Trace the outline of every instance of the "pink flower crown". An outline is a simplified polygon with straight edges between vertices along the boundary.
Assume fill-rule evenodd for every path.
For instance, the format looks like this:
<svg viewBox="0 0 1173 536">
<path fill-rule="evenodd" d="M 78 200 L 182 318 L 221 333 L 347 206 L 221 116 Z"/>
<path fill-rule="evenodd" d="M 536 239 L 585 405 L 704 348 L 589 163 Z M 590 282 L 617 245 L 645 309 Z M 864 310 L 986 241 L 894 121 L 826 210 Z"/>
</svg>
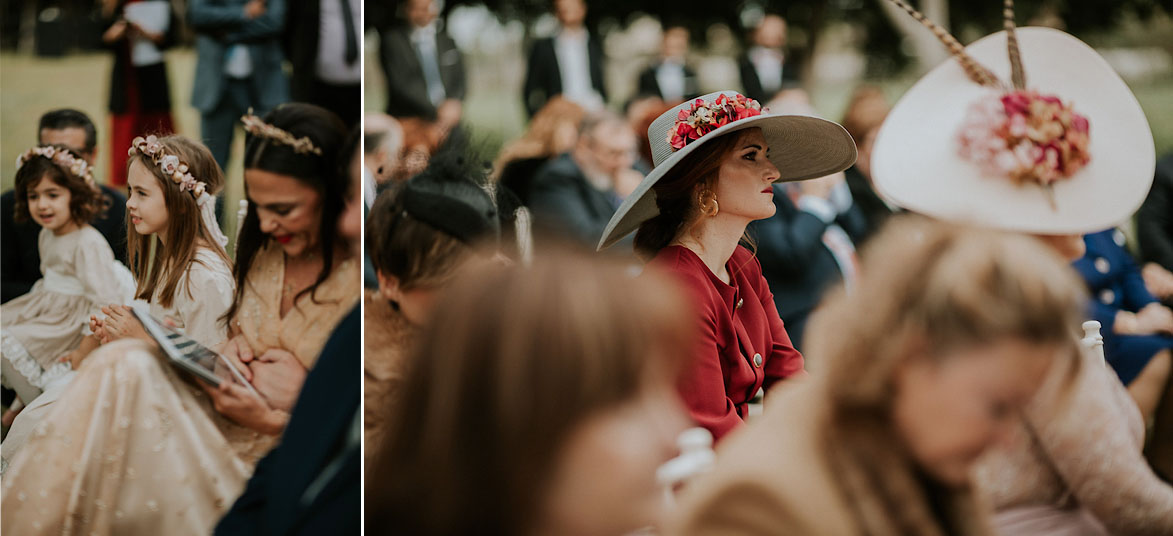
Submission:
<svg viewBox="0 0 1173 536">
<path fill-rule="evenodd" d="M 190 191 L 197 200 L 205 193 L 207 187 L 206 183 L 196 180 L 188 170 L 188 164 L 181 161 L 178 156 L 166 153 L 162 145 L 154 135 L 145 137 L 137 137 L 132 141 L 132 145 L 128 151 L 128 156 L 133 157 L 137 152 L 147 157 L 167 176 L 178 185 L 180 191 Z"/>
<path fill-rule="evenodd" d="M 265 122 L 259 117 L 253 114 L 251 109 L 241 118 L 245 131 L 251 134 L 271 139 L 291 147 L 297 154 L 314 154 L 318 156 L 322 156 L 322 150 L 314 145 L 309 137 L 296 138 L 289 132 Z"/>
<path fill-rule="evenodd" d="M 677 121 L 667 132 L 666 140 L 674 150 L 680 150 L 690 143 L 723 126 L 736 121 L 760 115 L 762 112 L 760 104 L 754 100 L 739 94 L 731 97 L 721 93 L 711 104 L 699 98 L 692 103 L 691 107 L 679 110 Z"/>
<path fill-rule="evenodd" d="M 98 189 L 92 175 L 92 168 L 86 161 L 73 155 L 70 151 L 49 145 L 35 147 L 18 156 L 16 163 L 17 171 L 27 162 L 36 156 L 44 157 L 84 182 L 92 188 Z"/>
<path fill-rule="evenodd" d="M 1041 94 L 1033 90 L 1019 90 L 1001 94 L 993 94 L 970 104 L 957 136 L 959 153 L 961 157 L 975 164 L 988 174 L 1008 177 L 1017 184 L 1032 182 L 1045 186 L 1072 176 L 1090 162 L 1089 141 L 1089 122 L 1085 117 L 1075 112 L 1070 104 L 1064 104 L 1057 96 Z"/>
</svg>

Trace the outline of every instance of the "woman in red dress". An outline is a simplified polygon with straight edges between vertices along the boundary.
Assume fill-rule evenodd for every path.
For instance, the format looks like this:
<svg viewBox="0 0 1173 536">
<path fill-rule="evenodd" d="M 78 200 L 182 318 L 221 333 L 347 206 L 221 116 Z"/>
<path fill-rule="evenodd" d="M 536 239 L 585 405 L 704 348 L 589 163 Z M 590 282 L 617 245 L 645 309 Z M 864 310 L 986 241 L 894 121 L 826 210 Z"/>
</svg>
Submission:
<svg viewBox="0 0 1173 536">
<path fill-rule="evenodd" d="M 819 178 L 843 170 L 854 163 L 857 151 L 849 135 L 837 124 L 814 117 L 764 114 L 757 102 L 732 92 L 713 93 L 670 109 L 652 123 L 649 134 L 655 167 L 613 216 L 599 245 L 603 249 L 636 230 L 635 247 L 651 268 L 672 273 L 691 293 L 699 338 L 690 367 L 680 383 L 681 394 L 693 419 L 719 439 L 742 423 L 748 414 L 749 403 L 761 388 L 768 390 L 777 381 L 805 373 L 803 358 L 790 341 L 754 253 L 743 245 L 748 223 L 774 215 L 772 183 Z"/>
</svg>

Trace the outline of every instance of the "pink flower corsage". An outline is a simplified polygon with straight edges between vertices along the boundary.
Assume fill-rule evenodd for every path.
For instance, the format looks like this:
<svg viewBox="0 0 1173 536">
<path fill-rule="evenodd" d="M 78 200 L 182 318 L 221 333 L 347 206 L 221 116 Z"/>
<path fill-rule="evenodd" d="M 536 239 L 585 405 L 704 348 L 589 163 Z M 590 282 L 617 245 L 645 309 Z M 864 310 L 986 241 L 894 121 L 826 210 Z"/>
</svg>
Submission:
<svg viewBox="0 0 1173 536">
<path fill-rule="evenodd" d="M 1031 90 L 1020 90 L 1004 94 L 985 97 L 970 105 L 958 134 L 959 153 L 961 157 L 979 166 L 984 173 L 1007 177 L 1016 183 L 1034 182 L 1044 186 L 1072 176 L 1090 161 L 1088 120 L 1054 95 L 1043 95 Z"/>
<path fill-rule="evenodd" d="M 674 150 L 682 149 L 688 144 L 719 128 L 733 122 L 762 114 L 760 104 L 756 101 L 739 94 L 733 97 L 721 94 L 710 104 L 699 98 L 694 101 L 690 108 L 680 110 L 674 126 L 668 130 L 666 140 Z"/>
</svg>

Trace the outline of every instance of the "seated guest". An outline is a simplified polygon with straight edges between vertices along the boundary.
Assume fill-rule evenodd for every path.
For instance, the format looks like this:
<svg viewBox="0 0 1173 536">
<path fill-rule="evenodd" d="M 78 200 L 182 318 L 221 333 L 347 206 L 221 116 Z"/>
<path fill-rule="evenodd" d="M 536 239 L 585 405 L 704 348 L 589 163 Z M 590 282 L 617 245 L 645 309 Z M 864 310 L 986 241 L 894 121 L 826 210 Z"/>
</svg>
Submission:
<svg viewBox="0 0 1173 536">
<path fill-rule="evenodd" d="M 42 534 L 69 532 L 116 534 L 207 534 L 243 488 L 257 461 L 278 444 L 307 372 L 313 366 L 333 328 L 359 302 L 360 270 L 351 250 L 338 235 L 337 224 L 349 187 L 338 178 L 337 161 L 346 133 L 340 119 L 324 109 L 305 103 L 282 104 L 262 118 L 246 116 L 245 183 L 250 203 L 237 244 L 231 304 L 223 317 L 229 339 L 215 349 L 234 363 L 256 394 L 237 382 L 225 381 L 216 387 L 196 381 L 158 358 L 147 343 L 132 339 L 104 345 L 86 358 L 71 384 L 11 465 L 4 481 L 2 526 L 5 533 Z M 39 515 L 14 515 L 17 509 Z"/>
<path fill-rule="evenodd" d="M 362 358 L 359 342 L 362 336 L 360 309 L 356 304 L 330 335 L 315 366 L 308 374 L 291 415 L 280 445 L 259 462 L 240 497 L 216 527 L 215 535 L 358 534 L 361 526 L 360 498 L 361 494 L 360 453 L 362 441 L 360 403 L 361 385 L 355 380 Z M 347 241 L 353 255 L 358 253 L 361 242 L 362 206 L 360 182 L 362 153 L 358 152 L 360 135 L 356 127 L 340 154 L 350 161 L 345 166 L 349 180 L 340 174 L 339 180 L 350 184 L 345 209 L 339 218 L 338 234 Z"/>
<path fill-rule="evenodd" d="M 494 179 L 501 185 L 511 190 L 518 198 L 522 204 L 528 206 L 535 176 L 540 168 L 550 160 L 571 151 L 575 147 L 584 114 L 583 108 L 573 102 L 558 96 L 551 99 L 534 116 L 522 137 L 508 144 L 501 152 L 494 167 Z"/>
<path fill-rule="evenodd" d="M 1083 295 L 1079 282 L 1058 255 L 1042 249 L 1030 238 L 918 220 L 893 223 L 874 240 L 864 258 L 865 269 L 853 294 L 838 292 L 812 322 L 807 353 L 818 356 L 826 366 L 807 380 L 786 385 L 769 395 L 763 415 L 729 438 L 719 451 L 714 469 L 685 487 L 678 527 L 669 534 L 945 534 L 972 535 L 989 533 L 970 485 L 970 474 L 979 455 L 1011 430 L 1018 414 L 1047 378 L 1066 390 L 1078 366 L 1076 334 Z"/>
<path fill-rule="evenodd" d="M 1159 302 L 1146 288 L 1139 270 L 1129 252 L 1124 248 L 1125 238 L 1123 232 L 1116 229 L 1083 235 L 1087 253 L 1073 264 L 1083 278 L 1090 291 L 1092 318 L 1100 322 L 1104 339 L 1104 355 L 1137 404 L 1146 423 L 1154 412 L 1170 374 L 1173 339 L 1173 311 Z"/>
<path fill-rule="evenodd" d="M 619 179 L 633 165 L 635 149 L 635 135 L 621 118 L 607 112 L 589 116 L 583 120 L 577 141 L 572 151 L 547 163 L 538 170 L 529 194 L 529 205 L 534 214 L 535 232 L 542 238 L 569 240 L 588 246 L 596 244 L 622 200 L 616 189 Z"/>
<path fill-rule="evenodd" d="M 866 231 L 863 213 L 854 203 L 842 172 L 820 179 L 784 184 L 774 184 L 773 201 L 777 211 L 771 217 L 751 223 L 749 230 L 757 245 L 757 253 L 779 314 L 796 349 L 803 352 L 803 335 L 808 317 L 819 303 L 826 290 L 836 283 L 843 282 L 851 292 L 857 277 L 856 241 L 860 240 Z"/>
<path fill-rule="evenodd" d="M 0 257 L 2 268 L 2 301 L 6 302 L 28 292 L 41 276 L 37 237 L 41 228 L 31 221 L 19 222 L 14 221 L 15 197 L 12 190 L 7 190 L 0 198 L 0 216 L 3 253 Z M 95 127 L 90 118 L 80 111 L 69 109 L 59 109 L 45 113 L 39 120 L 37 145 L 62 145 L 80 154 L 92 168 L 96 155 L 97 137 Z M 109 202 L 109 208 L 91 224 L 106 238 L 118 262 L 126 263 L 125 195 L 118 191 L 105 185 L 98 185 Z"/>
<path fill-rule="evenodd" d="M 954 57 L 920 80 L 892 109 L 876 137 L 870 167 L 876 188 L 901 208 L 946 220 L 1031 235 L 1039 244 L 1073 262 L 1084 255 L 1084 233 L 1101 230 L 1129 218 L 1148 192 L 1152 179 L 1153 146 L 1149 122 L 1126 84 L 1092 48 L 1070 35 L 1048 28 L 1018 28 L 1008 50 L 1005 34 L 988 35 L 960 51 L 940 28 L 917 13 L 913 17 L 936 30 Z M 1005 535 L 1173 534 L 1173 489 L 1156 476 L 1141 454 L 1145 436 L 1143 418 L 1114 372 L 1089 354 L 1071 382 L 1069 397 L 1043 391 L 1018 414 L 1012 431 L 980 460 L 973 484 L 993 510 L 997 533 Z M 1006 157 L 1011 145 L 1026 153 L 1044 154 L 1051 142 L 1064 146 L 1062 160 L 1024 161 Z M 1037 140 L 1010 126 L 1022 120 L 1046 125 L 1047 139 Z M 1013 10 L 1006 10 L 1005 26 L 1013 28 Z M 1073 63 L 1087 67 L 1076 72 L 1064 67 Z"/>
<path fill-rule="evenodd" d="M 407 363 L 400 399 L 386 406 L 388 429 L 375 454 L 365 497 L 367 534 L 447 535 L 452 534 L 625 534 L 660 523 L 663 515 L 663 491 L 655 481 L 656 468 L 676 455 L 675 439 L 687 426 L 686 414 L 674 389 L 675 373 L 686 365 L 680 358 L 693 335 L 680 291 L 659 277 L 632 278 L 625 268 L 588 256 L 560 254 L 536 259 L 532 266 L 480 266 L 457 277 L 453 286 L 438 298 L 431 320 L 422 329 Z"/>
<path fill-rule="evenodd" d="M 366 331 L 364 369 L 364 436 L 368 472 L 371 468 L 371 455 L 379 451 L 380 439 L 389 422 L 390 408 L 403 390 L 408 342 L 430 315 L 436 295 L 454 281 L 460 266 L 479 256 L 474 248 L 478 243 L 495 243 L 500 231 L 497 210 L 490 195 L 474 181 L 475 174 L 445 156 L 418 176 L 381 194 L 371 212 L 367 226 L 367 250 L 374 264 L 379 283 L 377 291 L 366 292 L 364 323 Z"/>
<path fill-rule="evenodd" d="M 889 106 L 883 92 L 876 86 L 862 85 L 856 88 L 851 97 L 842 121 L 842 124 L 856 143 L 858 155 L 855 165 L 846 171 L 846 180 L 855 203 L 862 211 L 867 223 L 865 238 L 878 230 L 885 220 L 899 209 L 880 198 L 872 185 L 871 172 L 871 153 L 876 134 L 888 112 Z"/>
<path fill-rule="evenodd" d="M 1157 161 L 1153 185 L 1145 201 L 1136 215 L 1136 230 L 1140 248 L 1141 258 L 1144 263 L 1142 274 L 1150 291 L 1168 305 L 1173 305 L 1173 154 L 1169 154 Z"/>
<path fill-rule="evenodd" d="M 637 94 L 658 96 L 667 103 L 675 104 L 700 94 L 696 71 L 686 64 L 689 47 L 690 32 L 686 27 L 670 25 L 664 28 L 659 56 L 655 61 L 639 74 Z"/>
</svg>

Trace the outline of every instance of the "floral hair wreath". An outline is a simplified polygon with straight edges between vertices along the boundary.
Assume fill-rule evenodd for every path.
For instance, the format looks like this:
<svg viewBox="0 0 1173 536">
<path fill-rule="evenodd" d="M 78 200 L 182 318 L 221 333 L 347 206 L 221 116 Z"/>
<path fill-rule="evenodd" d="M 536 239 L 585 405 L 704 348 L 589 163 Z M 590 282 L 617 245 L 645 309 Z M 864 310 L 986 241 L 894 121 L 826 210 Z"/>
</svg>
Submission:
<svg viewBox="0 0 1173 536">
<path fill-rule="evenodd" d="M 731 97 L 721 93 L 711 104 L 699 98 L 694 101 L 690 107 L 679 111 L 677 120 L 667 133 L 666 140 L 674 151 L 681 149 L 690 143 L 723 126 L 736 121 L 760 115 L 762 111 L 760 104 L 755 100 L 739 94 Z"/>
<path fill-rule="evenodd" d="M 291 147 L 297 154 L 313 154 L 319 156 L 323 154 L 321 149 L 313 144 L 312 140 L 308 137 L 296 138 L 289 132 L 267 123 L 253 113 L 251 107 L 247 114 L 241 118 L 245 131 L 251 134 L 271 139 Z"/>
<path fill-rule="evenodd" d="M 1017 184 L 1033 182 L 1043 187 L 1050 197 L 1052 183 L 1071 177 L 1090 161 L 1089 142 L 1089 123 L 1086 117 L 1075 112 L 1072 105 L 1055 96 L 1028 89 L 1015 30 L 1013 0 L 1004 0 L 1003 25 L 1007 35 L 1008 55 L 1011 67 L 1011 84 L 1006 84 L 965 52 L 963 46 L 945 30 L 901 0 L 889 0 L 932 31 L 958 61 L 967 77 L 976 84 L 998 90 L 998 94 L 990 94 L 970 104 L 956 137 L 959 155 L 991 175 L 1005 177 Z"/>
<path fill-rule="evenodd" d="M 166 153 L 162 145 L 154 135 L 145 137 L 137 137 L 132 141 L 132 145 L 128 151 L 128 156 L 134 157 L 136 152 L 148 157 L 162 172 L 178 185 L 180 191 L 190 191 L 197 200 L 204 194 L 207 187 L 206 183 L 196 180 L 188 170 L 188 164 L 180 160 L 178 156 Z"/>
<path fill-rule="evenodd" d="M 92 173 L 92 167 L 84 160 L 75 156 L 68 150 L 49 145 L 32 148 L 17 157 L 16 167 L 17 171 L 27 162 L 37 156 L 43 157 L 66 170 L 74 176 L 82 180 L 93 189 L 97 189 Z"/>
</svg>

